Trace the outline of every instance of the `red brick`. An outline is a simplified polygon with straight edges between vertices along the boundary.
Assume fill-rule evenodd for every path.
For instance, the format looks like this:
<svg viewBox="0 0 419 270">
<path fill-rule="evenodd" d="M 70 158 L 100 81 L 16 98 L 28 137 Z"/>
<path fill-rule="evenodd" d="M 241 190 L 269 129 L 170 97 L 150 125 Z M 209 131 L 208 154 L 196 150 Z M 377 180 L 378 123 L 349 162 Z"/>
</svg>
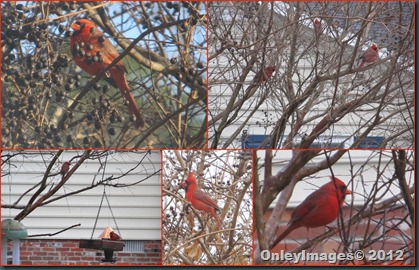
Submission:
<svg viewBox="0 0 419 270">
<path fill-rule="evenodd" d="M 63 243 L 63 247 L 70 247 L 71 249 L 71 247 L 75 248 L 79 246 L 75 243 L 73 242 L 66 242 L 68 243 Z"/>
<path fill-rule="evenodd" d="M 56 261 L 49 261 L 45 263 L 40 263 L 38 264 L 52 265 L 60 265 L 62 264 Z"/>
<path fill-rule="evenodd" d="M 161 254 L 159 253 L 153 253 L 151 252 L 146 254 L 148 255 L 146 256 L 151 257 L 160 257 Z"/>
<path fill-rule="evenodd" d="M 146 255 L 146 253 L 132 253 L 131 256 L 138 257 L 145 257 Z"/>
<path fill-rule="evenodd" d="M 38 251 L 33 253 L 35 254 L 33 255 L 42 256 L 47 255 L 47 252 L 42 251 Z"/>
<path fill-rule="evenodd" d="M 41 258 L 43 259 L 42 260 L 50 261 L 56 259 L 54 260 L 58 260 L 58 257 L 50 256 L 45 256 Z"/>
</svg>

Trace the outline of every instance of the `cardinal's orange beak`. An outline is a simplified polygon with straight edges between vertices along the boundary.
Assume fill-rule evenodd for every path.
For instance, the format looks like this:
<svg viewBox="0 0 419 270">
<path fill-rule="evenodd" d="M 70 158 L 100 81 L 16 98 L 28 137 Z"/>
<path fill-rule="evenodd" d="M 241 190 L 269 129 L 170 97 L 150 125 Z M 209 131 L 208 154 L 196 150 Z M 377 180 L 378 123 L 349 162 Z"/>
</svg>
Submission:
<svg viewBox="0 0 419 270">
<path fill-rule="evenodd" d="M 74 22 L 71 26 L 71 28 L 75 31 L 80 31 L 81 28 L 79 24 L 75 23 Z"/>
<path fill-rule="evenodd" d="M 180 185 L 184 188 L 188 187 L 187 186 L 186 182 L 184 180 Z"/>
<path fill-rule="evenodd" d="M 352 192 L 347 188 L 345 192 L 346 195 L 352 194 Z"/>
</svg>

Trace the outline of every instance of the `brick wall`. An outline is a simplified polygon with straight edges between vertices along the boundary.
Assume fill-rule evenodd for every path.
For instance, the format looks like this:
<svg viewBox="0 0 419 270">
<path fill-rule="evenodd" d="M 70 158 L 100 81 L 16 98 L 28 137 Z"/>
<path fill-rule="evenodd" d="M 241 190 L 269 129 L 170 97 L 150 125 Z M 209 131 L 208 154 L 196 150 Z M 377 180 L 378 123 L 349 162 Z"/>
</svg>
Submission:
<svg viewBox="0 0 419 270">
<path fill-rule="evenodd" d="M 122 251 L 114 252 L 114 258 L 118 261 L 114 264 L 106 263 L 102 263 L 100 259 L 104 259 L 104 254 L 103 250 L 95 250 L 79 248 L 79 240 L 36 240 L 29 239 L 21 241 L 20 256 L 22 266 L 23 265 L 107 265 L 146 265 L 161 264 L 161 241 L 145 241 L 145 252 L 128 252 Z M 12 247 L 11 242 L 9 242 L 8 249 L 8 260 L 11 265 L 11 253 Z"/>
</svg>

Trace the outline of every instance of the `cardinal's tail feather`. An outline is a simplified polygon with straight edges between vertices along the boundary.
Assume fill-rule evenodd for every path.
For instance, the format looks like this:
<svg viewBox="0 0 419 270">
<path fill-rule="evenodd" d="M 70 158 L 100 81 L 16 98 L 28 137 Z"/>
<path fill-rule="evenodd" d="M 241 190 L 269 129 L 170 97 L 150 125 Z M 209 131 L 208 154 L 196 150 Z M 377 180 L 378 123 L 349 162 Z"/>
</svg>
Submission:
<svg viewBox="0 0 419 270">
<path fill-rule="evenodd" d="M 275 239 L 274 240 L 269 246 L 270 251 L 271 250 L 281 241 L 292 231 L 297 228 L 294 228 L 292 225 L 290 226 Z"/>
<path fill-rule="evenodd" d="M 221 231 L 223 228 L 222 224 L 217 214 L 216 213 L 214 208 L 212 209 L 210 210 L 212 211 L 210 211 L 212 215 L 216 221 Z"/>
<path fill-rule="evenodd" d="M 141 127 L 144 127 L 145 123 L 141 112 L 137 105 L 136 101 L 134 97 L 130 91 L 129 88 L 128 84 L 125 78 L 124 72 L 120 70 L 114 70 L 111 72 L 111 76 L 114 80 L 128 104 L 127 105 L 130 114 L 135 116 L 135 120 L 134 124 L 137 129 Z"/>
<path fill-rule="evenodd" d="M 365 62 L 362 60 L 361 61 L 361 62 L 358 67 L 357 70 L 357 72 L 360 72 Z"/>
</svg>

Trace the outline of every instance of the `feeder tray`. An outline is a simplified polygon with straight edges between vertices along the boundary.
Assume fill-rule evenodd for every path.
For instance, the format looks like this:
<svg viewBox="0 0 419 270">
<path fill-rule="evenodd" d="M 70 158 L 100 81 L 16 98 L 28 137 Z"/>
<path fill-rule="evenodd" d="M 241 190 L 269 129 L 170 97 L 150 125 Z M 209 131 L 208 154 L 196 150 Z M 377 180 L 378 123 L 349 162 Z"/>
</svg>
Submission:
<svg viewBox="0 0 419 270">
<path fill-rule="evenodd" d="M 94 240 L 88 239 L 89 240 L 82 239 L 79 243 L 79 247 L 82 248 L 92 249 L 99 250 L 104 250 L 105 258 L 100 261 L 105 262 L 115 263 L 116 261 L 117 260 L 113 259 L 113 255 L 114 251 L 122 251 L 124 246 L 124 243 L 120 241 L 116 241 L 103 239 Z"/>
<path fill-rule="evenodd" d="M 80 239 L 79 247 L 81 248 L 85 248 L 99 250 L 107 250 L 118 251 L 122 251 L 124 246 L 124 243 L 120 241 L 116 241 L 104 239 L 90 240 L 92 239 L 82 239 L 81 241 Z"/>
</svg>

